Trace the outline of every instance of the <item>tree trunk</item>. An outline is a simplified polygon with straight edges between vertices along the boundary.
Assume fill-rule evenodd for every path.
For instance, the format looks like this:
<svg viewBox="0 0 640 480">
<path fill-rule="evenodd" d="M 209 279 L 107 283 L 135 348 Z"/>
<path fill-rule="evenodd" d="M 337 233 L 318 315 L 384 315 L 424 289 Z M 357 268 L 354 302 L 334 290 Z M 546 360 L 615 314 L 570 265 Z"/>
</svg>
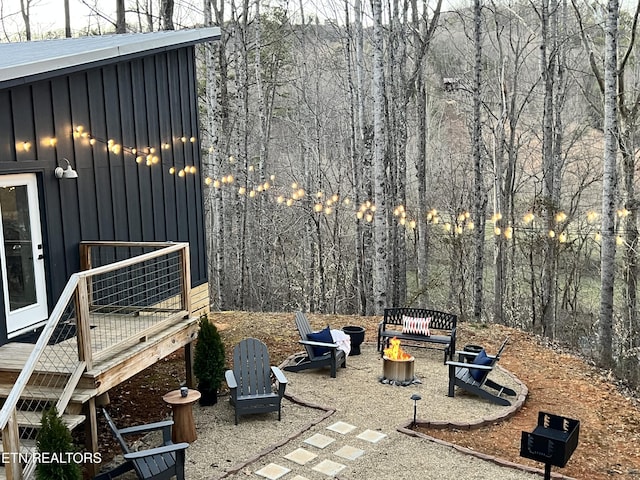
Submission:
<svg viewBox="0 0 640 480">
<path fill-rule="evenodd" d="M 30 6 L 31 0 L 20 0 L 21 14 L 25 27 L 25 35 L 27 41 L 31 41 L 31 37 L 30 12 Z"/>
<path fill-rule="evenodd" d="M 486 197 L 483 178 L 482 134 L 481 129 L 481 87 L 482 65 L 481 24 L 482 16 L 480 0 L 474 0 L 474 39 L 475 55 L 473 97 L 472 153 L 474 166 L 474 248 L 475 252 L 474 275 L 474 295 L 473 316 L 475 321 L 480 321 L 483 309 L 483 289 L 485 220 L 486 202 Z"/>
<path fill-rule="evenodd" d="M 65 29 L 65 37 L 70 39 L 72 35 L 71 31 L 70 10 L 69 0 L 64 0 L 64 7 Z"/>
<path fill-rule="evenodd" d="M 116 34 L 121 34 L 126 33 L 125 5 L 124 0 L 116 0 Z"/>
<path fill-rule="evenodd" d="M 174 0 L 161 0 L 160 10 L 161 26 L 161 30 L 173 30 L 175 29 L 173 21 L 174 4 Z"/>
<path fill-rule="evenodd" d="M 600 366 L 610 369 L 613 365 L 612 343 L 613 327 L 613 303 L 615 268 L 616 239 L 615 228 L 615 202 L 617 185 L 616 170 L 618 147 L 617 139 L 618 135 L 617 106 L 617 48 L 619 5 L 618 0 L 609 0 L 607 6 L 607 14 L 605 30 L 604 94 L 604 151 L 603 172 L 601 254 L 601 286 L 598 349 Z"/>
<path fill-rule="evenodd" d="M 385 92 L 384 81 L 382 5 L 380 0 L 372 0 L 373 9 L 374 35 L 373 51 L 373 95 L 374 135 L 374 153 L 373 157 L 374 167 L 374 204 L 376 208 L 374 217 L 375 259 L 373 274 L 373 289 L 374 311 L 375 315 L 381 315 L 387 305 L 388 286 L 387 281 L 389 272 L 387 262 L 388 250 L 386 201 L 387 197 L 387 178 L 385 152 L 384 115 Z"/>
</svg>

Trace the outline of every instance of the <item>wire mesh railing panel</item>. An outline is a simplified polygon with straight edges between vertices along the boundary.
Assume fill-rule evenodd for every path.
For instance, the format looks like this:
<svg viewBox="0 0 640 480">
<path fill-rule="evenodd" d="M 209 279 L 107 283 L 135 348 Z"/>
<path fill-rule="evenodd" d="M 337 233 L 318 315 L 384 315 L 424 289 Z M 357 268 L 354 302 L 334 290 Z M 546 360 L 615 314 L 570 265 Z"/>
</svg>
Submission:
<svg viewBox="0 0 640 480">
<path fill-rule="evenodd" d="M 68 303 L 59 321 L 35 365 L 35 369 L 24 389 L 17 406 L 17 419 L 20 426 L 20 435 L 21 445 L 27 449 L 35 447 L 35 439 L 38 430 L 34 425 L 39 423 L 43 411 L 55 405 L 63 393 L 71 375 L 79 364 L 76 337 L 76 320 L 75 303 L 73 298 Z"/>
<path fill-rule="evenodd" d="M 180 252 L 173 252 L 97 275 L 92 275 L 89 279 L 89 303 L 92 353 L 96 353 L 129 339 L 165 321 L 184 309 L 182 269 L 182 262 Z"/>
</svg>

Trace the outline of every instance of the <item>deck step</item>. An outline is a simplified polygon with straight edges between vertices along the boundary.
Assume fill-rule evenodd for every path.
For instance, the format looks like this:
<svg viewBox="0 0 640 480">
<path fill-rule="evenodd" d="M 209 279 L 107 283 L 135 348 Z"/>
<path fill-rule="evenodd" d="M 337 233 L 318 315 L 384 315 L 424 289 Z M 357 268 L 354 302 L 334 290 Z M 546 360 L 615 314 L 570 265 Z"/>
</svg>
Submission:
<svg viewBox="0 0 640 480">
<path fill-rule="evenodd" d="M 55 402 L 59 399 L 62 393 L 62 389 L 58 388 L 41 386 L 29 386 L 22 396 L 23 399 L 38 400 L 48 400 Z M 78 403 L 86 403 L 93 397 L 96 395 L 96 390 L 90 389 L 76 388 L 71 397 L 71 402 Z M 6 398 L 9 394 L 13 386 L 8 384 L 0 384 L 0 398 Z"/>
<path fill-rule="evenodd" d="M 36 441 L 35 439 L 25 439 L 27 440 L 22 440 L 20 441 L 21 449 L 21 453 L 26 454 L 32 453 L 36 452 L 37 448 Z M 4 448 L 1 442 L 0 444 L 0 456 L 4 452 Z"/>
<path fill-rule="evenodd" d="M 40 412 L 17 411 L 17 418 L 19 427 L 40 428 L 42 413 Z M 61 418 L 66 426 L 71 430 L 72 430 L 81 424 L 85 421 L 85 415 L 75 415 L 63 414 Z"/>
</svg>

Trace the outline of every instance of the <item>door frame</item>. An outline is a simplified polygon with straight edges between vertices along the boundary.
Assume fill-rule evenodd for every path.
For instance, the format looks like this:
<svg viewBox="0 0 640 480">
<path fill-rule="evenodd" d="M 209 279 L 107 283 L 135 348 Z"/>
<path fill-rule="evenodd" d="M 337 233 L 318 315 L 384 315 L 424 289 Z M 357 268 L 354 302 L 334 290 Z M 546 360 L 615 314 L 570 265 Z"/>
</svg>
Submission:
<svg viewBox="0 0 640 480">
<path fill-rule="evenodd" d="M 6 332 L 9 339 L 40 326 L 45 323 L 48 317 L 48 309 L 46 275 L 44 259 L 43 227 L 41 223 L 41 215 L 37 173 L 21 173 L 17 174 L 0 174 L 0 187 L 21 186 L 26 186 L 29 212 L 30 229 L 36 300 L 33 304 L 10 311 L 8 284 L 8 278 L 6 254 L 4 246 L 4 234 L 2 222 L 0 222 L 0 273 L 2 280 L 2 292 Z"/>
</svg>

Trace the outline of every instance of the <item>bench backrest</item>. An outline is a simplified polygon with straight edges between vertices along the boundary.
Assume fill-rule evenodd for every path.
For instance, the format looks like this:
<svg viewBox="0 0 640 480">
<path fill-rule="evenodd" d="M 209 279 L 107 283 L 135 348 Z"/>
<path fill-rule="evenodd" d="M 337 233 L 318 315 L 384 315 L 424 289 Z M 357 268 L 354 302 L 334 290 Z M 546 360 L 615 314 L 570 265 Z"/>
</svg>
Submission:
<svg viewBox="0 0 640 480">
<path fill-rule="evenodd" d="M 429 329 L 440 330 L 453 330 L 457 324 L 457 315 L 439 311 L 419 308 L 403 307 L 397 307 L 395 308 L 386 308 L 384 311 L 384 321 L 385 325 L 397 325 L 401 327 L 403 323 L 403 316 L 419 318 L 431 318 L 429 325 Z"/>
<path fill-rule="evenodd" d="M 297 311 L 295 315 L 295 320 L 296 326 L 300 336 L 301 340 L 308 340 L 308 334 L 313 333 L 309 322 L 305 315 L 301 311 Z M 303 344 L 304 347 L 309 359 L 313 359 L 317 357 L 312 346 Z"/>
<path fill-rule="evenodd" d="M 266 345 L 258 339 L 252 338 L 245 338 L 235 346 L 233 352 L 233 369 L 234 375 L 238 383 L 238 397 L 258 396 L 272 393 L 270 376 L 271 372 L 269 354 Z"/>
<path fill-rule="evenodd" d="M 114 422 L 105 409 L 103 409 L 103 413 L 109 426 L 121 447 L 124 453 L 131 453 L 129 446 L 120 433 L 118 428 Z"/>
</svg>

